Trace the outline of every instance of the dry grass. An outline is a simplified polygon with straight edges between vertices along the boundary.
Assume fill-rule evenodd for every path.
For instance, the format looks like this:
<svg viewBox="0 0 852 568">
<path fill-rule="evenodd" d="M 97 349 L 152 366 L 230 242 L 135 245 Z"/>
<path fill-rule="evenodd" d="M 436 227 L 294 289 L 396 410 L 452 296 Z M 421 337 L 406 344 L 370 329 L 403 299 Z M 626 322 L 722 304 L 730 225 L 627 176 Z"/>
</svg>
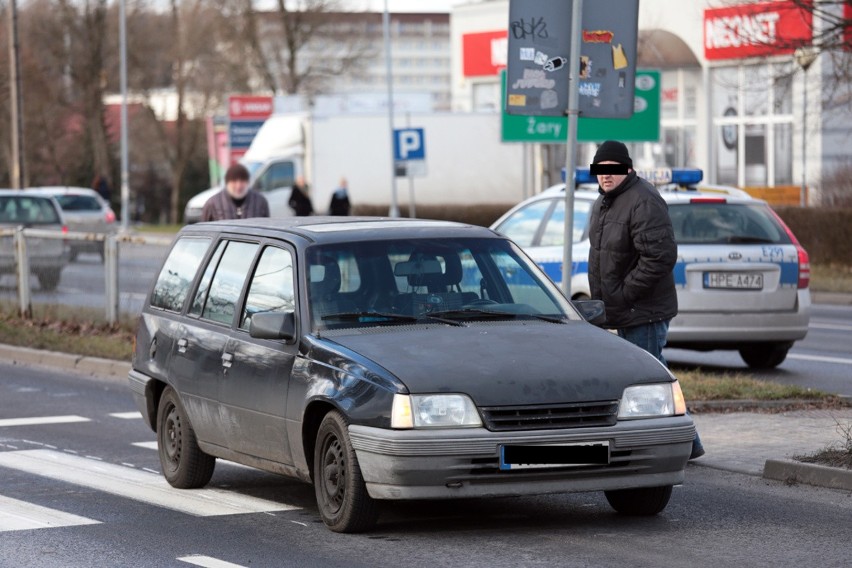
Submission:
<svg viewBox="0 0 852 568">
<path fill-rule="evenodd" d="M 805 400 L 810 401 L 826 399 L 831 396 L 823 392 L 794 385 L 785 385 L 769 381 L 755 379 L 743 373 L 710 373 L 699 370 L 678 371 L 676 375 L 681 385 L 687 402 L 721 400 L 761 400 L 765 401 L 782 400 Z"/>
<path fill-rule="evenodd" d="M 811 289 L 815 291 L 829 292 L 852 293 L 852 265 L 841 265 L 837 264 L 831 265 L 811 264 Z"/>
<path fill-rule="evenodd" d="M 806 463 L 810 463 L 835 467 L 844 468 L 852 470 L 852 422 L 844 423 L 836 421 L 836 428 L 841 437 L 841 442 L 810 455 L 798 456 L 794 456 L 794 459 Z"/>
</svg>

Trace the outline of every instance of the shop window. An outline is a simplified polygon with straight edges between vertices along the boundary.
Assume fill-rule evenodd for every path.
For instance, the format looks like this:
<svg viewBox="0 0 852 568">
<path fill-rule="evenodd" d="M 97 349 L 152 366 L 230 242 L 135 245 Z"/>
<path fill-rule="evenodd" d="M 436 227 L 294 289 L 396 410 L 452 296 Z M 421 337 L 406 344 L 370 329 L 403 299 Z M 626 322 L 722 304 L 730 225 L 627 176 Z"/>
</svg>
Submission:
<svg viewBox="0 0 852 568">
<path fill-rule="evenodd" d="M 745 185 L 750 186 L 764 186 L 768 184 L 767 173 L 766 125 L 747 125 L 745 128 Z"/>
</svg>

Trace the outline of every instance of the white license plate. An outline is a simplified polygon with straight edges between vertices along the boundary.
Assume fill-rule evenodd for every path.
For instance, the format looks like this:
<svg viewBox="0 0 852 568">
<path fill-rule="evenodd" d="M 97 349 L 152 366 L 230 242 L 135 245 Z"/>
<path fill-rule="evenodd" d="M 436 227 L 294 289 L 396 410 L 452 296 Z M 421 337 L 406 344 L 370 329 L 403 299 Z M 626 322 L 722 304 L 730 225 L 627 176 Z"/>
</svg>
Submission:
<svg viewBox="0 0 852 568">
<path fill-rule="evenodd" d="M 501 470 L 577 467 L 610 464 L 609 441 L 554 445 L 506 445 L 500 446 L 500 459 L 499 466 Z"/>
<path fill-rule="evenodd" d="M 704 288 L 717 289 L 736 289 L 759 290 L 763 290 L 763 274 L 759 273 L 745 272 L 705 272 L 703 282 Z"/>
</svg>

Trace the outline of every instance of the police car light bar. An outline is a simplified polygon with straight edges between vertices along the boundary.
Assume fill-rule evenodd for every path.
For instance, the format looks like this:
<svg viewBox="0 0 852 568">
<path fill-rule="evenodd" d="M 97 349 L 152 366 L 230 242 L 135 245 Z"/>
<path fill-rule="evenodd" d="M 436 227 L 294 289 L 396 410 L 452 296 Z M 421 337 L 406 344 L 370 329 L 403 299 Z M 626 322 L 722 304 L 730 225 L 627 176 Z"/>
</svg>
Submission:
<svg viewBox="0 0 852 568">
<path fill-rule="evenodd" d="M 656 185 L 661 185 L 670 183 L 682 186 L 688 186 L 695 185 L 701 182 L 703 178 L 703 170 L 695 168 L 656 168 L 654 169 L 642 169 L 636 170 L 638 176 L 643 178 Z M 597 178 L 591 174 L 589 168 L 576 168 L 575 173 L 575 185 L 587 183 L 597 183 Z M 561 178 L 564 183 L 566 180 L 566 169 L 563 167 L 561 171 Z"/>
</svg>

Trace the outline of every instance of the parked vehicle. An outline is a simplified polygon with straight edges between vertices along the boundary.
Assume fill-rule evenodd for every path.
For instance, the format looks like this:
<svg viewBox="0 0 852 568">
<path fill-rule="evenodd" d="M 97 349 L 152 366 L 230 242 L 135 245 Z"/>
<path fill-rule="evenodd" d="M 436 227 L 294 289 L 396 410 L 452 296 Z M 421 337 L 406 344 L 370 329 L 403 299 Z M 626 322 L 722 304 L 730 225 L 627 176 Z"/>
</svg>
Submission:
<svg viewBox="0 0 852 568">
<path fill-rule="evenodd" d="M 60 234 L 67 231 L 59 205 L 54 198 L 25 191 L 0 189 L 0 228 L 6 229 L 20 227 L 51 231 L 55 231 Z M 26 237 L 26 244 L 30 270 L 37 278 L 42 289 L 48 291 L 55 290 L 59 284 L 62 270 L 67 263 L 68 256 L 67 245 L 62 238 Z M 12 236 L 0 237 L 0 274 L 14 274 L 16 270 L 15 248 Z"/>
<path fill-rule="evenodd" d="M 311 197 L 316 211 L 324 214 L 341 177 L 347 178 L 353 203 L 391 203 L 392 150 L 387 114 L 362 114 L 331 116 L 320 116 L 304 113 L 275 115 L 266 120 L 241 162 L 252 172 L 251 186 L 264 193 L 270 203 L 271 217 L 285 217 L 293 215 L 287 204 L 295 176 L 304 175 L 311 188 Z M 487 113 L 411 113 L 408 119 L 397 118 L 396 129 L 404 128 L 406 122 L 423 129 L 425 161 L 410 164 L 417 203 L 459 203 L 512 202 L 518 199 L 523 181 L 523 149 L 521 144 L 505 144 L 500 141 L 500 115 Z M 194 197 L 188 202 L 184 215 L 187 223 L 199 221 L 203 205 L 218 189 L 212 188 Z M 410 181 L 400 179 L 398 194 L 399 204 L 408 204 Z M 396 166 L 396 175 L 404 179 L 408 171 L 401 161 Z"/>
<path fill-rule="evenodd" d="M 203 487 L 211 477 L 218 457 L 313 482 L 320 514 L 329 528 L 342 532 L 365 530 L 374 525 L 381 500 L 484 497 L 603 490 L 611 506 L 625 514 L 654 515 L 666 507 L 673 485 L 682 483 L 695 432 L 676 379 L 650 354 L 583 320 L 596 321 L 604 313 L 601 301 L 571 304 L 515 244 L 485 228 L 437 221 L 326 217 L 290 219 L 255 219 L 194 225 L 181 230 L 140 315 L 129 383 L 147 425 L 156 431 L 163 474 L 173 487 Z"/>
<path fill-rule="evenodd" d="M 664 170 L 648 176 L 660 182 L 661 194 L 667 203 L 678 245 L 678 260 L 674 274 L 678 292 L 679 314 L 672 320 L 668 336 L 668 346 L 702 351 L 717 350 L 737 350 L 749 367 L 770 368 L 782 363 L 793 344 L 807 335 L 811 306 L 809 288 L 810 272 L 808 255 L 793 233 L 764 201 L 755 199 L 739 189 L 720 186 L 701 186 L 701 170 Z M 556 283 L 561 283 L 564 210 L 564 184 L 559 184 L 519 204 L 495 222 L 491 227 L 519 244 Z M 598 191 L 579 189 L 575 194 L 571 289 L 573 298 L 589 298 L 588 261 L 589 252 L 588 219 Z M 586 170 L 579 169 L 575 180 L 581 187 L 588 188 L 593 179 Z"/>
<path fill-rule="evenodd" d="M 78 232 L 107 234 L 114 233 L 116 229 L 116 215 L 109 205 L 96 191 L 86 188 L 59 186 L 55 187 L 42 187 L 29 190 L 53 196 L 57 201 L 62 209 L 65 221 L 70 231 Z M 99 254 L 103 261 L 104 255 L 104 242 L 95 240 L 71 240 L 69 246 L 69 261 L 74 262 L 80 253 L 91 252 Z"/>
</svg>

